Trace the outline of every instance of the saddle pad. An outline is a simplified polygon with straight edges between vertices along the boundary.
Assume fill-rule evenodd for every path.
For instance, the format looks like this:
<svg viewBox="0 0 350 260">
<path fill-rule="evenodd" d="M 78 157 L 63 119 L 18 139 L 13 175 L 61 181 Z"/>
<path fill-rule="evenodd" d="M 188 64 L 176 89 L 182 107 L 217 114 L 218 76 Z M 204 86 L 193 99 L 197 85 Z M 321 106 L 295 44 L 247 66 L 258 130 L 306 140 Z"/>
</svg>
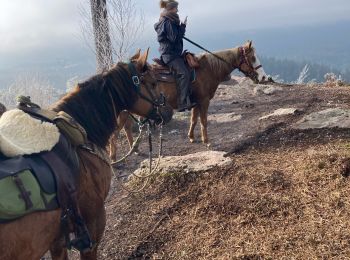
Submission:
<svg viewBox="0 0 350 260">
<path fill-rule="evenodd" d="M 56 194 L 48 194 L 42 191 L 36 179 L 30 170 L 24 170 L 10 176 L 0 179 L 0 223 L 7 222 L 18 218 L 35 211 L 52 210 L 58 208 L 58 204 L 56 198 Z M 23 198 L 23 191 L 27 194 L 31 204 L 28 207 L 28 205 Z M 15 182 L 19 180 L 22 185 L 22 193 L 19 187 Z"/>
<path fill-rule="evenodd" d="M 40 120 L 36 119 L 19 109 L 14 109 L 6 112 L 0 117 L 0 150 L 5 156 L 10 157 L 21 155 L 36 153 L 43 151 L 50 151 L 58 141 L 60 136 L 58 128 L 53 124 L 49 122 L 43 122 Z"/>
</svg>

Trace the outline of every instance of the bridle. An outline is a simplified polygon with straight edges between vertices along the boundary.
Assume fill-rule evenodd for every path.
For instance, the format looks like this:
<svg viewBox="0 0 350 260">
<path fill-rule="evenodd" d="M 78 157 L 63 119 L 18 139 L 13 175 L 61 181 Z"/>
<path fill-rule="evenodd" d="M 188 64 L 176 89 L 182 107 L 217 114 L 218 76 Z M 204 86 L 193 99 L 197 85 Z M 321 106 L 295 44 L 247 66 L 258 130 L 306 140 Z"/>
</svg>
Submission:
<svg viewBox="0 0 350 260">
<path fill-rule="evenodd" d="M 166 99 L 164 94 L 160 93 L 159 97 L 157 98 L 154 92 L 152 92 L 152 86 L 149 86 L 148 82 L 144 79 L 146 74 L 146 73 L 150 73 L 148 72 L 140 73 L 136 70 L 135 65 L 131 62 L 128 63 L 128 68 L 131 75 L 131 80 L 133 84 L 135 90 L 139 97 L 145 100 L 151 104 L 152 105 L 152 109 L 148 112 L 146 118 L 149 119 L 154 118 L 159 115 L 162 124 L 164 121 L 162 115 L 160 111 L 160 108 L 165 106 L 166 104 Z M 150 98 L 144 95 L 141 91 L 141 83 L 144 85 L 147 92 L 150 97 Z"/>
<path fill-rule="evenodd" d="M 257 70 L 263 66 L 261 64 L 255 67 L 253 65 L 249 60 L 247 56 L 247 54 L 249 54 L 249 52 L 247 53 L 244 47 L 240 46 L 242 47 L 239 47 L 240 57 L 240 62 L 238 66 L 238 69 L 244 74 L 249 77 L 258 81 L 258 75 Z M 249 70 L 250 71 L 246 72 L 242 70 L 242 66 L 243 64 L 247 65 Z"/>
</svg>

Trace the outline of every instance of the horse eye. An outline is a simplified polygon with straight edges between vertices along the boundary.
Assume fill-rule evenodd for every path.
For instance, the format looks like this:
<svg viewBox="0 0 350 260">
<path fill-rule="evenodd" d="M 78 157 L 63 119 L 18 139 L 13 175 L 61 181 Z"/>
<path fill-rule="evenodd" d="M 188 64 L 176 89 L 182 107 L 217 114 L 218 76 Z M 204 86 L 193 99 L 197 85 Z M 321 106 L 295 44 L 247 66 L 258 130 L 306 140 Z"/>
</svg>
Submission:
<svg viewBox="0 0 350 260">
<path fill-rule="evenodd" d="M 256 59 L 254 55 L 252 58 L 252 62 L 255 63 L 256 61 Z"/>
</svg>

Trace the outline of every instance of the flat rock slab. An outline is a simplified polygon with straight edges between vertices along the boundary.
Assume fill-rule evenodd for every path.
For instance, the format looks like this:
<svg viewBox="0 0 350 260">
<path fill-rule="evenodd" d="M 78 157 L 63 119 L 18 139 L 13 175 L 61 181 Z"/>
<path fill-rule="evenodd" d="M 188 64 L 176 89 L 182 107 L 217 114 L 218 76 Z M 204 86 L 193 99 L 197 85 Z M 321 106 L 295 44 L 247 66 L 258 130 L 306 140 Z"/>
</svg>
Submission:
<svg viewBox="0 0 350 260">
<path fill-rule="evenodd" d="M 350 109 L 332 108 L 312 113 L 306 116 L 296 123 L 293 127 L 295 129 L 309 129 L 330 128 L 336 128 L 334 127 L 343 128 L 350 128 Z"/>
<path fill-rule="evenodd" d="M 281 116 L 290 115 L 296 114 L 300 112 L 301 111 L 296 108 L 281 108 L 276 110 L 272 113 L 259 118 L 259 120 L 262 120 L 267 119 L 271 117 Z"/>
<path fill-rule="evenodd" d="M 266 85 L 257 85 L 254 89 L 253 91 L 255 95 L 262 93 L 266 95 L 271 95 L 277 92 L 277 91 L 281 91 L 283 90 L 282 88 L 278 86 Z"/>
<path fill-rule="evenodd" d="M 234 113 L 218 113 L 209 115 L 208 118 L 210 120 L 216 121 L 218 123 L 222 123 L 238 121 L 238 120 L 242 119 L 242 115 L 238 114 Z"/>
<path fill-rule="evenodd" d="M 227 152 L 217 151 L 205 151 L 192 154 L 181 156 L 168 156 L 161 158 L 158 170 L 163 173 L 169 173 L 181 171 L 192 172 L 199 172 L 206 171 L 216 166 L 224 166 L 229 164 L 233 161 L 229 158 L 224 156 Z M 141 163 L 141 167 L 134 172 L 135 174 L 140 175 L 148 173 L 148 167 L 149 161 L 145 160 Z M 155 163 L 152 164 L 155 166 Z"/>
</svg>

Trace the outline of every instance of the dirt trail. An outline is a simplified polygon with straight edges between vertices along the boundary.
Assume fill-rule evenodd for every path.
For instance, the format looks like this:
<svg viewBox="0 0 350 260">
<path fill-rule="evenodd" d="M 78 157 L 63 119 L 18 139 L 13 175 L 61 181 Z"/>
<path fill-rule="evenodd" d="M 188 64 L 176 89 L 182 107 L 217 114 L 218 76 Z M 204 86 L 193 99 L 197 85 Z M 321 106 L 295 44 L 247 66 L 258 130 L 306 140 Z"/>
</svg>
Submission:
<svg viewBox="0 0 350 260">
<path fill-rule="evenodd" d="M 180 171 L 158 176 L 144 192 L 136 195 L 129 195 L 114 182 L 111 194 L 106 205 L 108 217 L 106 230 L 100 252 L 100 259 L 287 259 L 348 258 L 350 254 L 350 204 L 348 198 L 350 186 L 347 176 L 350 170 L 346 161 L 350 156 L 348 141 L 350 137 L 350 131 L 346 129 L 294 130 L 289 127 L 309 113 L 329 108 L 350 108 L 350 87 L 337 87 L 331 88 L 320 85 L 307 86 L 303 85 L 281 86 L 272 94 L 265 94 L 247 81 L 239 79 L 240 85 L 221 85 L 210 105 L 208 133 L 211 143 L 210 150 L 225 151 L 233 161 L 228 165 L 201 172 Z M 164 128 L 164 155 L 185 155 L 205 151 L 209 148 L 199 142 L 192 144 L 187 141 L 189 114 L 176 114 L 174 120 Z M 132 173 L 147 156 L 147 142 L 143 141 L 140 147 L 141 155 L 130 157 L 126 163 L 116 168 L 116 172 L 125 175 Z M 297 108 L 299 112 L 289 115 L 258 120 L 280 108 Z"/>
</svg>

